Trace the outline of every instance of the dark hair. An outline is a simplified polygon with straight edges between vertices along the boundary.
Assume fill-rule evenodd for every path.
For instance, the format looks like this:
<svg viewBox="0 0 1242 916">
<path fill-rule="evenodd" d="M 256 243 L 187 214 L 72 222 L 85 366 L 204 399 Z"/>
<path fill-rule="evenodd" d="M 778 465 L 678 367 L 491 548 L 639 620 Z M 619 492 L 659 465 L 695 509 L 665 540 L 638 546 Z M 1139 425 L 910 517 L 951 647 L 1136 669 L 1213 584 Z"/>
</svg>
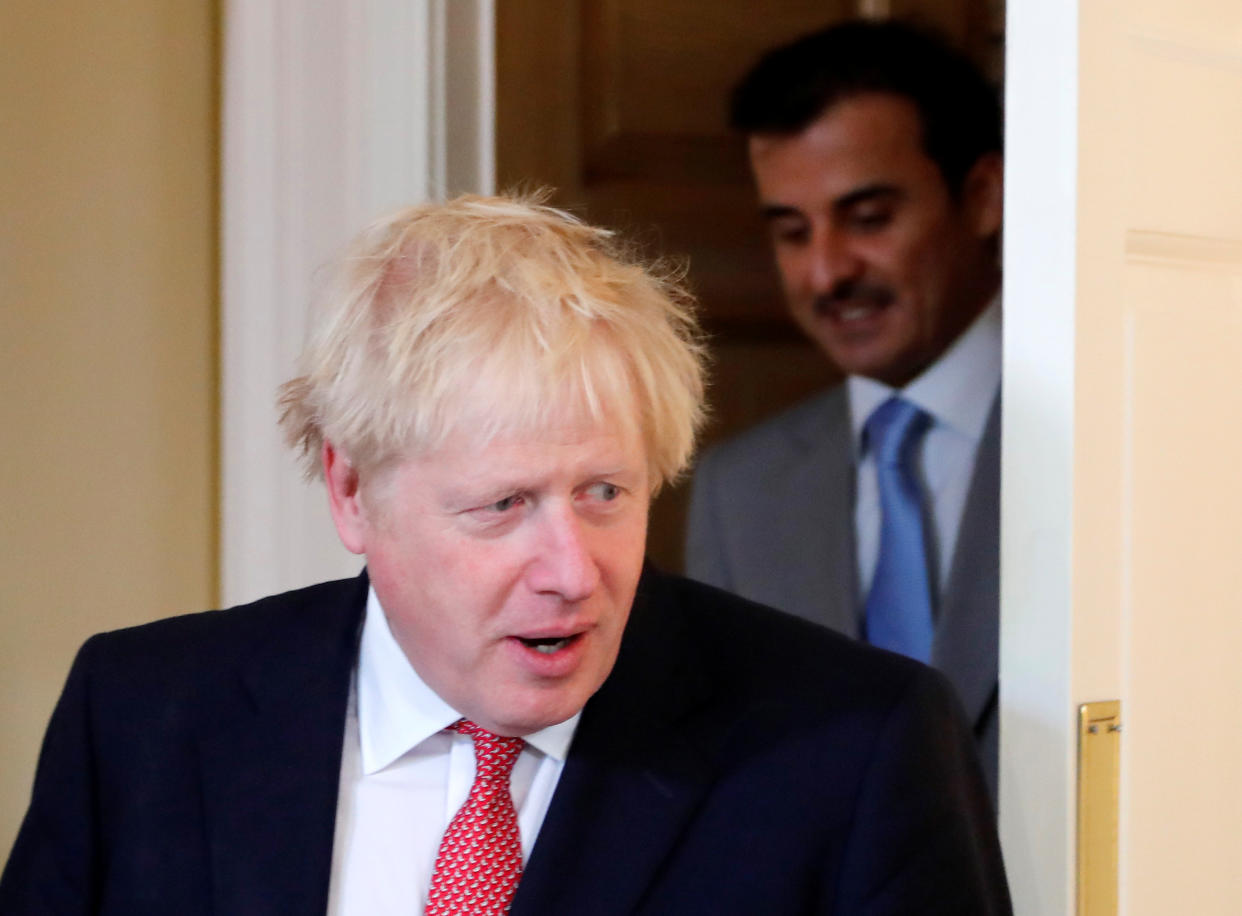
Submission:
<svg viewBox="0 0 1242 916">
<path fill-rule="evenodd" d="M 853 20 L 812 33 L 766 52 L 733 90 L 730 101 L 730 125 L 744 134 L 792 134 L 800 132 L 835 103 L 858 94 L 877 92 L 898 95 L 914 103 L 921 121 L 924 151 L 937 165 L 951 193 L 957 196 L 970 169 L 983 155 L 1002 150 L 1002 129 L 998 94 L 972 62 L 936 34 L 912 24 L 893 21 Z"/>
</svg>

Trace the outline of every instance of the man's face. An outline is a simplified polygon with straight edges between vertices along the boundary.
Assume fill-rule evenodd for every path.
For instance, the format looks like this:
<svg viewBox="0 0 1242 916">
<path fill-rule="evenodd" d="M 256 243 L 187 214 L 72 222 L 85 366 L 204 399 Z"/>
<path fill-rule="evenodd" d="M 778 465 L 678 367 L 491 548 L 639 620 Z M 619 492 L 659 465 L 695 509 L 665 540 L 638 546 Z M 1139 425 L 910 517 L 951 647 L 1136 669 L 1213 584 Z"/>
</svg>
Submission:
<svg viewBox="0 0 1242 916">
<path fill-rule="evenodd" d="M 650 491 L 645 450 L 637 435 L 618 432 L 619 427 L 572 422 L 547 434 L 498 439 L 482 446 L 459 432 L 439 449 L 386 470 L 371 494 L 349 489 L 350 467 L 327 446 L 324 457 L 334 516 L 346 547 L 366 554 L 370 577 L 397 641 L 422 679 L 461 714 L 499 735 L 525 735 L 568 718 L 580 710 L 609 674 L 616 658 L 642 567 Z"/>
<path fill-rule="evenodd" d="M 787 297 L 795 320 L 843 371 L 874 378 L 899 388 L 934 361 L 986 306 L 1000 282 L 990 239 L 998 231 L 1001 217 L 1001 166 L 999 156 L 983 156 L 968 176 L 958 201 L 952 197 L 936 164 L 924 153 L 918 109 L 900 96 L 870 92 L 836 102 L 802 132 L 792 135 L 753 135 L 749 142 L 750 159 Z"/>
</svg>

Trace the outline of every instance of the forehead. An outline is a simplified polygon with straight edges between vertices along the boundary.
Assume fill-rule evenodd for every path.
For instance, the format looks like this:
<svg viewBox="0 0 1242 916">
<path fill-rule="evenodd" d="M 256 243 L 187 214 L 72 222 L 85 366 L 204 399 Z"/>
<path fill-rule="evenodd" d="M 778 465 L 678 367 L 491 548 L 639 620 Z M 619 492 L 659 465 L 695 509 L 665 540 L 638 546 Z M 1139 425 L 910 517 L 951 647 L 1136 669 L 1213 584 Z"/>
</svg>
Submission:
<svg viewBox="0 0 1242 916">
<path fill-rule="evenodd" d="M 867 93 L 845 98 L 831 106 L 799 133 L 787 135 L 760 134 L 752 136 L 748 143 L 749 155 L 761 196 L 779 201 L 812 193 L 840 196 L 867 184 L 882 183 L 902 186 L 924 184 L 943 185 L 939 170 L 924 150 L 921 123 L 916 106 L 901 96 L 885 93 Z"/>
<path fill-rule="evenodd" d="M 439 444 L 410 456 L 397 465 L 397 474 L 439 489 L 468 492 L 478 486 L 527 487 L 576 482 L 600 474 L 646 474 L 646 450 L 636 421 L 631 416 L 610 414 L 597 419 L 584 412 L 550 416 L 545 423 L 528 427 L 501 427 L 489 432 L 474 423 L 459 423 Z"/>
</svg>

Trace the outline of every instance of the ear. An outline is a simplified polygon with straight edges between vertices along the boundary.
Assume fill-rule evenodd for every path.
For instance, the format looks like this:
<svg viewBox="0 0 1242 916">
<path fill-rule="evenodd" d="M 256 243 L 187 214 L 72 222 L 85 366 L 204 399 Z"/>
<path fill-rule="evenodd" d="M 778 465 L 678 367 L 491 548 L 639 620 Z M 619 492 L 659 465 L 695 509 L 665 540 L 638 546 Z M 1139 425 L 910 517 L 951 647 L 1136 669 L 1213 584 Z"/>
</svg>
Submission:
<svg viewBox="0 0 1242 916">
<path fill-rule="evenodd" d="M 321 452 L 323 474 L 328 494 L 330 510 L 340 539 L 346 548 L 356 554 L 365 554 L 369 526 L 362 503 L 359 487 L 359 477 L 356 469 L 344 454 L 336 450 L 332 443 L 325 440 Z"/>
<path fill-rule="evenodd" d="M 988 153 L 981 157 L 968 172 L 963 185 L 962 199 L 973 229 L 979 238 L 988 238 L 994 236 L 1000 231 L 1003 217 L 1003 159 L 1000 153 Z"/>
</svg>

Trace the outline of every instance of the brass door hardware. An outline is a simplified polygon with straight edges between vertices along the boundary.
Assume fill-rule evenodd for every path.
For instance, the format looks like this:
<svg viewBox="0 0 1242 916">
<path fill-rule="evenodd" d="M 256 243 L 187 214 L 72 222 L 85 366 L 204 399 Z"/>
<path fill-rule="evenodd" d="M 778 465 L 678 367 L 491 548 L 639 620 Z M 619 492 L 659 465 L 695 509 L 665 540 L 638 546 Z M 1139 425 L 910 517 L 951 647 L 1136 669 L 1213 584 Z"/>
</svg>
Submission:
<svg viewBox="0 0 1242 916">
<path fill-rule="evenodd" d="M 1077 781 L 1077 916 L 1115 916 L 1118 912 L 1118 864 L 1121 701 L 1112 700 L 1087 703 L 1079 706 Z"/>
</svg>

